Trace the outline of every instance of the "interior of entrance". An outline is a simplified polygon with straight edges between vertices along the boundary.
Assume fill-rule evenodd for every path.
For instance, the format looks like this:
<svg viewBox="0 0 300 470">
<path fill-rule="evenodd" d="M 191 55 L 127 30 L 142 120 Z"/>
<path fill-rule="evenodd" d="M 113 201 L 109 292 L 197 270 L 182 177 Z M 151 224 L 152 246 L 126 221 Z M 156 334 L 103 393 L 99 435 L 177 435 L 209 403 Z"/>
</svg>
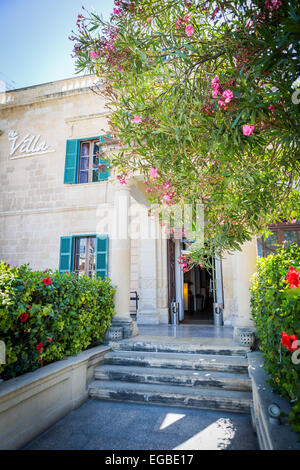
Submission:
<svg viewBox="0 0 300 470">
<path fill-rule="evenodd" d="M 183 291 L 184 309 L 184 317 L 183 324 L 213 324 L 213 285 L 212 272 L 199 266 L 195 266 L 194 268 L 184 274 L 184 287 Z"/>
</svg>

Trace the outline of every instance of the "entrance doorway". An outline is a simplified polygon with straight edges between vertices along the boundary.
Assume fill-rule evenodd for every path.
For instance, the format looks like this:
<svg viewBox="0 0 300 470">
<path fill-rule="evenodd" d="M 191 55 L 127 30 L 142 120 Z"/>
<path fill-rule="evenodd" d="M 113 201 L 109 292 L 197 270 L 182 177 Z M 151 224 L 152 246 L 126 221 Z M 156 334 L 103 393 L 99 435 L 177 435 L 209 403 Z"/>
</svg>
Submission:
<svg viewBox="0 0 300 470">
<path fill-rule="evenodd" d="M 196 266 L 186 273 L 183 272 L 177 261 L 184 251 L 185 245 L 179 240 L 169 239 L 167 244 L 168 248 L 168 283 L 169 305 L 169 323 L 173 323 L 174 316 L 173 311 L 175 302 L 178 312 L 178 317 L 179 323 L 190 325 L 214 325 L 214 307 L 223 310 L 223 293 L 222 270 L 222 265 L 220 260 L 212 259 L 213 269 L 204 269 L 199 266 Z"/>
<path fill-rule="evenodd" d="M 213 281 L 212 272 L 199 266 L 196 266 L 185 274 L 184 272 L 184 285 L 183 289 L 184 301 L 184 315 L 183 324 L 213 324 L 213 305 L 214 301 L 213 296 Z"/>
</svg>

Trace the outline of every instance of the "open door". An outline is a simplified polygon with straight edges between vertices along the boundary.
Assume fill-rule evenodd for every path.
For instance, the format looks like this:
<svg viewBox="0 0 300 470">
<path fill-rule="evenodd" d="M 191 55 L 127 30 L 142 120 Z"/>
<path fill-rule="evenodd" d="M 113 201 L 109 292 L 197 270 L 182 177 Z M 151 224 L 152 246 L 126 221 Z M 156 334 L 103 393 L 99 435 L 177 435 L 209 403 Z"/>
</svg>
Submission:
<svg viewBox="0 0 300 470">
<path fill-rule="evenodd" d="M 175 271 L 176 267 L 175 250 L 175 244 L 173 239 L 168 239 L 167 242 L 167 252 L 168 274 L 168 296 L 169 318 L 169 323 L 172 323 L 171 303 L 175 301 L 176 297 L 176 284 Z"/>
<path fill-rule="evenodd" d="M 184 245 L 180 240 L 169 239 L 167 242 L 168 266 L 168 293 L 169 315 L 169 323 L 172 323 L 172 317 L 171 306 L 172 302 L 177 302 L 179 310 L 179 322 L 184 324 L 209 325 L 214 325 L 214 309 L 217 305 L 223 310 L 223 294 L 222 271 L 221 260 L 215 259 L 211 260 L 214 269 L 206 269 L 196 266 L 185 274 L 178 264 L 177 259 L 181 256 Z"/>
<path fill-rule="evenodd" d="M 223 309 L 224 305 L 222 304 L 224 303 L 223 296 L 223 287 L 222 266 L 221 259 L 213 258 L 212 262 L 213 266 L 213 274 L 212 278 L 213 284 L 213 299 L 214 303 L 219 305 L 219 307 Z"/>
</svg>

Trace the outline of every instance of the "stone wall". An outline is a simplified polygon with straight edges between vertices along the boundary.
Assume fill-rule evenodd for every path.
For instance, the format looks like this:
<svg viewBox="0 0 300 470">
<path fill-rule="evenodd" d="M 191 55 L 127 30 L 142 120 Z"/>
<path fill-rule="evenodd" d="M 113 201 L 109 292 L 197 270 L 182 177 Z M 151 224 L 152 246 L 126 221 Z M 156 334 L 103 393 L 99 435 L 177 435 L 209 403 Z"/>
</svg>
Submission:
<svg viewBox="0 0 300 470">
<path fill-rule="evenodd" d="M 6 381 L 0 383 L 0 450 L 12 450 L 19 449 L 29 442 L 72 410 L 78 407 L 88 399 L 88 383 L 93 379 L 95 367 L 102 363 L 105 353 L 111 349 L 106 346 L 97 346 L 78 355 L 43 367 L 33 372 L 25 374 L 17 378 Z"/>
<path fill-rule="evenodd" d="M 114 192 L 114 184 L 110 181 L 82 184 L 64 184 L 64 174 L 66 143 L 67 139 L 89 138 L 107 133 L 107 113 L 104 100 L 89 88 L 95 81 L 95 77 L 79 78 L 60 81 L 0 94 L 1 135 L 0 140 L 0 258 L 13 265 L 28 263 L 35 269 L 58 269 L 60 241 L 61 236 L 107 233 L 111 231 Z M 17 130 L 21 139 L 27 134 L 40 135 L 54 151 L 48 153 L 17 158 L 10 158 L 11 143 L 7 136 L 11 130 Z M 137 258 L 132 270 L 133 286 L 136 281 Z"/>
</svg>

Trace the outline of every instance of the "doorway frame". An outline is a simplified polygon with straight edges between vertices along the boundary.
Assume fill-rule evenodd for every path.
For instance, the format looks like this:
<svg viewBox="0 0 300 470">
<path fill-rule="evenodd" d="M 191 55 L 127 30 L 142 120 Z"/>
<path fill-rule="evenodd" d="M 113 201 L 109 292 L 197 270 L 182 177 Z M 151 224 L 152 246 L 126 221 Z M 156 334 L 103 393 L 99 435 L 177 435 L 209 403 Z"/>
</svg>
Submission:
<svg viewBox="0 0 300 470">
<path fill-rule="evenodd" d="M 168 297 L 169 301 L 169 322 L 172 323 L 171 312 L 170 313 L 171 308 L 170 289 L 170 250 L 169 243 L 174 243 L 175 247 L 175 262 L 174 269 L 175 273 L 174 278 L 175 284 L 174 288 L 175 294 L 175 300 L 179 305 L 179 320 L 180 322 L 184 321 L 184 274 L 182 270 L 176 260 L 181 256 L 182 252 L 182 240 L 178 239 L 173 239 L 172 241 L 168 239 L 168 255 L 167 259 L 168 265 L 168 281 L 169 285 L 168 289 L 169 293 Z M 224 291 L 223 278 L 222 259 L 218 258 L 214 258 L 214 264 L 215 269 L 214 273 L 212 277 L 213 283 L 213 295 L 214 299 L 213 302 L 219 304 L 224 312 Z"/>
</svg>

